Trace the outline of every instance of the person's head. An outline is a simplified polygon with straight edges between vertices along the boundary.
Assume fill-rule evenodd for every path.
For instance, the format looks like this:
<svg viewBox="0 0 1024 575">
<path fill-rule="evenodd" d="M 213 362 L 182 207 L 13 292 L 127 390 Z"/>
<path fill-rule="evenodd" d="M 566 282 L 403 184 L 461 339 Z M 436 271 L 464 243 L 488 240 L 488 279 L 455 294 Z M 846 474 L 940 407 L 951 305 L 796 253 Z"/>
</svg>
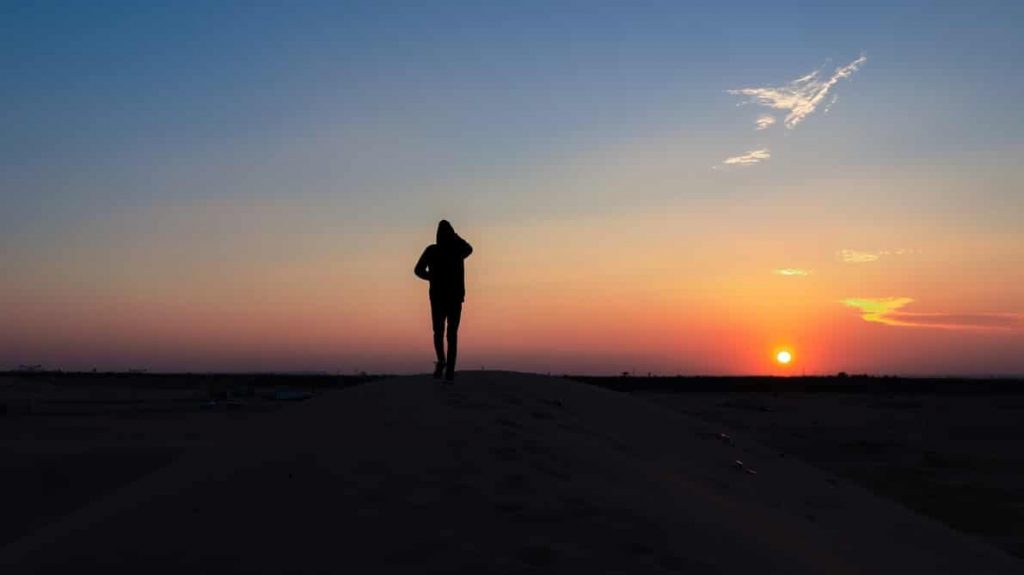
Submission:
<svg viewBox="0 0 1024 575">
<path fill-rule="evenodd" d="M 438 224 L 436 236 L 436 243 L 440 244 L 449 242 L 456 237 L 455 231 L 451 224 L 446 220 L 441 220 Z"/>
</svg>

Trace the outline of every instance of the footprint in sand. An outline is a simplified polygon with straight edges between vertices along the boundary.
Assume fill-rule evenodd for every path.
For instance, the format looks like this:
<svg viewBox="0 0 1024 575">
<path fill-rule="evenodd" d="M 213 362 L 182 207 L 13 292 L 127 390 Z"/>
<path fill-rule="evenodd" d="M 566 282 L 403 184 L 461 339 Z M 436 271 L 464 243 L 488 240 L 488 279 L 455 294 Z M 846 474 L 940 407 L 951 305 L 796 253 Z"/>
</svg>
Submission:
<svg viewBox="0 0 1024 575">
<path fill-rule="evenodd" d="M 564 410 L 565 408 L 564 404 L 560 400 L 554 399 L 543 399 L 540 401 L 550 407 L 560 410 Z"/>
<path fill-rule="evenodd" d="M 520 461 L 522 457 L 518 449 L 514 447 L 506 446 L 499 446 L 491 449 L 491 453 L 500 460 L 507 462 Z"/>
<path fill-rule="evenodd" d="M 540 441 L 533 439 L 526 439 L 521 442 L 522 450 L 532 455 L 536 455 L 546 453 L 547 450 Z"/>
<path fill-rule="evenodd" d="M 523 427 L 520 423 L 510 419 L 506 418 L 499 418 L 497 421 L 501 426 L 509 428 L 520 429 Z"/>
<path fill-rule="evenodd" d="M 512 473 L 504 476 L 501 481 L 501 486 L 503 490 L 509 490 L 519 492 L 532 492 L 533 490 L 526 475 L 519 473 Z"/>
<path fill-rule="evenodd" d="M 523 405 L 523 401 L 520 397 L 506 394 L 502 396 L 505 403 L 518 406 Z"/>
<path fill-rule="evenodd" d="M 516 556 L 525 563 L 533 567 L 544 567 L 554 564 L 557 560 L 559 554 L 557 550 L 550 546 L 546 545 L 534 545 L 523 548 Z"/>
<path fill-rule="evenodd" d="M 533 460 L 531 463 L 531 467 L 537 471 L 549 477 L 563 481 L 571 480 L 571 475 L 567 472 L 539 460 Z"/>
<path fill-rule="evenodd" d="M 522 502 L 509 501 L 511 502 L 500 502 L 495 504 L 496 509 L 503 514 L 517 514 L 524 510 L 526 507 Z"/>
</svg>

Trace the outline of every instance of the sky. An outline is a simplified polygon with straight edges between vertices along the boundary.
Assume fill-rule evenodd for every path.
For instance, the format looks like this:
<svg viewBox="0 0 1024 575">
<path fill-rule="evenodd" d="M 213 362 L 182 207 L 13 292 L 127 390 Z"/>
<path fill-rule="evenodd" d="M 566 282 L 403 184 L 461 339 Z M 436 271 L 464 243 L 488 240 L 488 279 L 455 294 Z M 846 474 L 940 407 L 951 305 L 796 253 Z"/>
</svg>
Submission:
<svg viewBox="0 0 1024 575">
<path fill-rule="evenodd" d="M 1024 176 L 1020 171 L 1024 56 L 1024 3 L 1014 1 L 744 2 L 15 2 L 0 0 L 0 270 L 0 368 L 34 364 L 63 369 L 146 369 L 154 371 L 299 371 L 412 373 L 433 369 L 427 286 L 411 274 L 442 217 L 472 244 L 460 344 L 460 367 L 563 373 L 748 374 L 1024 374 Z M 774 360 L 783 349 L 793 355 L 788 366 Z"/>
</svg>

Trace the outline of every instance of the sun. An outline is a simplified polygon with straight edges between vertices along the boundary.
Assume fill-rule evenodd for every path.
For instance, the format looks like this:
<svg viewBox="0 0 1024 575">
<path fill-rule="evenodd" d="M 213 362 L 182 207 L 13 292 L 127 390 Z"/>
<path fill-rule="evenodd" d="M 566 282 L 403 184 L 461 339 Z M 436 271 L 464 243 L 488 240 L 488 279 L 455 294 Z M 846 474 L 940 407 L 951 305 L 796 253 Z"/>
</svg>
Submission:
<svg viewBox="0 0 1024 575">
<path fill-rule="evenodd" d="M 783 351 L 778 351 L 775 358 L 778 363 L 784 365 L 788 364 L 792 361 L 793 357 L 790 351 L 783 350 Z"/>
</svg>

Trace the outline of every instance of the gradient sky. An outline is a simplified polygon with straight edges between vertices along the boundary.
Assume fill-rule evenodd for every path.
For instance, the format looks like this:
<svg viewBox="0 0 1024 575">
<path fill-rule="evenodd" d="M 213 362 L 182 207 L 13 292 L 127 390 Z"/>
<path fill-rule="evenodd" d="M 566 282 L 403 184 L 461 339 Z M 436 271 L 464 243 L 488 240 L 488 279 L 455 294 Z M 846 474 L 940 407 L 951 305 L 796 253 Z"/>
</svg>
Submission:
<svg viewBox="0 0 1024 575">
<path fill-rule="evenodd" d="M 0 368 L 32 363 L 63 369 L 425 371 L 432 363 L 426 286 L 411 271 L 440 218 L 448 218 L 477 251 L 468 261 L 461 366 L 557 372 L 696 374 L 797 373 L 1024 374 L 1024 176 L 1021 171 L 1024 83 L 1024 2 L 834 2 L 178 2 L 0 2 L 0 201 Z M 789 367 L 774 366 L 773 353 L 785 347 L 795 355 Z"/>
</svg>

